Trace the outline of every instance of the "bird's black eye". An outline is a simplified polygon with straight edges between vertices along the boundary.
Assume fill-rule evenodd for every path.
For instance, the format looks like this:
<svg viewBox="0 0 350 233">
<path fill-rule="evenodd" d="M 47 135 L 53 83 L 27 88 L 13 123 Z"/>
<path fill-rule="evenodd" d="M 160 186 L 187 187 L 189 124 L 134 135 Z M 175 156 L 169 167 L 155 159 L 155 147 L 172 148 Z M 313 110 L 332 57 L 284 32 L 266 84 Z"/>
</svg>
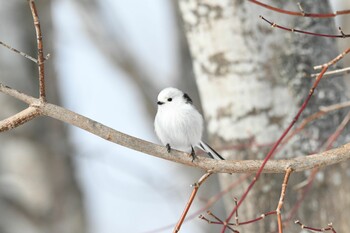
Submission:
<svg viewBox="0 0 350 233">
<path fill-rule="evenodd" d="M 172 100 L 172 98 L 168 98 L 167 101 L 171 102 Z"/>
</svg>

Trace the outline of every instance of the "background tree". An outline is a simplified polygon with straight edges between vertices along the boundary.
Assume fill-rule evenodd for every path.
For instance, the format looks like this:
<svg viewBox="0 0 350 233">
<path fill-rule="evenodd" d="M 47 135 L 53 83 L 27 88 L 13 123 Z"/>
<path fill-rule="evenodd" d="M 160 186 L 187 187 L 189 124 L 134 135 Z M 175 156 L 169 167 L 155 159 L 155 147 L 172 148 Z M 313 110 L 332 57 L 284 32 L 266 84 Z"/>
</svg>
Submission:
<svg viewBox="0 0 350 233">
<path fill-rule="evenodd" d="M 85 232 L 84 208 L 82 204 L 81 195 L 73 174 L 73 167 L 71 159 L 72 150 L 67 140 L 66 128 L 60 122 L 44 119 L 40 119 L 7 133 L 0 134 L 0 188 L 1 192 L 0 199 L 0 231 L 6 233 L 31 232 L 36 233 L 53 232 Z M 31 13 L 26 1 L 1 1 L 0 14 L 0 21 L 1 41 L 9 43 L 13 46 L 34 55 L 36 54 L 36 37 Z M 37 70 L 36 65 L 9 50 L 2 49 L 0 53 L 0 78 L 2 82 L 15 87 L 24 92 L 37 96 Z M 45 52 L 54 53 L 52 41 L 51 1 L 38 1 L 38 9 L 41 14 L 42 28 L 45 32 Z M 3 119 L 23 109 L 25 105 L 5 95 L 0 95 L 0 101 L 1 109 L 0 118 Z M 55 68 L 53 62 L 47 62 L 46 71 L 48 79 L 47 92 L 51 101 L 61 103 L 57 89 Z"/>
<path fill-rule="evenodd" d="M 265 24 L 258 16 L 263 15 L 272 19 L 279 24 L 314 32 L 334 34 L 336 30 L 332 19 L 322 19 L 295 17 L 279 14 L 255 5 L 248 1 L 193 1 L 180 1 L 187 37 L 190 45 L 194 69 L 211 142 L 217 148 L 222 148 L 222 154 L 231 159 L 262 159 L 267 153 L 268 145 L 275 141 L 289 123 L 309 91 L 312 80 L 305 77 L 313 73 L 313 66 L 324 63 L 337 55 L 337 47 L 334 39 L 309 36 L 277 30 Z M 347 181 L 347 166 L 338 166 L 328 167 L 320 172 L 312 190 L 296 216 L 305 222 L 321 226 L 336 220 L 339 231 L 349 229 L 349 223 L 344 218 L 347 210 L 339 211 L 344 205 L 348 205 L 350 201 L 346 197 L 350 186 Z M 341 112 L 336 112 L 312 123 L 275 157 L 282 158 L 310 153 L 321 150 L 324 143 L 340 123 L 345 115 Z M 254 219 L 259 212 L 263 213 L 275 208 L 280 193 L 282 176 L 278 175 L 263 175 L 239 211 L 242 219 Z M 313 99 L 301 117 L 304 117 L 318 111 L 319 107 L 344 101 L 346 93 L 343 80 L 340 76 L 322 81 Z M 302 6 L 306 12 L 332 12 L 327 2 L 316 4 L 311 1 L 303 1 Z M 267 232 L 276 230 L 276 226 L 267 221 L 247 227 L 249 232 Z M 301 192 L 290 187 L 284 211 L 291 209 Z M 308 178 L 309 173 L 292 175 L 291 182 L 295 185 Z M 280 9 L 297 9 L 297 5 L 291 2 L 274 2 Z M 222 175 L 220 179 L 222 186 L 226 186 L 238 177 L 234 175 Z M 234 190 L 232 195 L 239 198 L 252 180 L 248 179 L 245 184 Z M 341 145 L 349 140 L 348 132 L 343 134 L 334 145 Z M 234 202 L 229 197 L 225 201 L 228 214 L 233 208 Z M 297 231 L 298 225 L 291 231 Z"/>
</svg>

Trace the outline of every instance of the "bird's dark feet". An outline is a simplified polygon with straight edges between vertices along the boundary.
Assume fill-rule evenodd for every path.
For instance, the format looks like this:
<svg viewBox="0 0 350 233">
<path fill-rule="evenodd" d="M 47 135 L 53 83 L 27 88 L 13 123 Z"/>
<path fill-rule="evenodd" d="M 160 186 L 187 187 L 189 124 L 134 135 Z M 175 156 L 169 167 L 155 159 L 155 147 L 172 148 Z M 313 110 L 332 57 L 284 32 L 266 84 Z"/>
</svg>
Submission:
<svg viewBox="0 0 350 233">
<path fill-rule="evenodd" d="M 167 145 L 166 143 L 166 148 L 168 153 L 172 152 L 171 151 L 171 147 L 169 143 Z"/>
<path fill-rule="evenodd" d="M 192 162 L 195 160 L 196 156 L 195 151 L 192 145 L 191 147 L 191 154 L 190 154 L 192 157 Z"/>
</svg>

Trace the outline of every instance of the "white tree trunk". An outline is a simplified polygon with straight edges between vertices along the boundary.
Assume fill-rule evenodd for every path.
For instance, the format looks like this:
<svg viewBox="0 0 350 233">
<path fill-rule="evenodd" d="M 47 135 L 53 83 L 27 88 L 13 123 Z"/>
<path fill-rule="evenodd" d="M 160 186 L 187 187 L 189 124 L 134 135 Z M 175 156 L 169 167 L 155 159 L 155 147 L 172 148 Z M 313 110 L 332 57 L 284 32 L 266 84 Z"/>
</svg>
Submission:
<svg viewBox="0 0 350 233">
<path fill-rule="evenodd" d="M 281 134 L 293 117 L 310 89 L 312 80 L 303 76 L 312 72 L 312 66 L 321 64 L 336 56 L 337 52 L 334 40 L 303 35 L 282 31 L 271 27 L 258 18 L 263 15 L 279 24 L 311 31 L 326 33 L 335 33 L 333 21 L 328 19 L 320 21 L 315 19 L 287 16 L 268 11 L 247 1 L 215 0 L 181 0 L 179 4 L 183 16 L 187 38 L 190 46 L 197 83 L 207 124 L 207 128 L 213 147 L 218 148 L 227 159 L 262 159 L 270 147 L 255 146 L 274 142 Z M 329 186 L 326 191 L 316 189 L 310 197 L 315 203 L 312 207 L 304 203 L 297 217 L 308 223 L 322 227 L 331 221 L 337 221 L 341 229 L 349 229 L 348 221 L 341 221 L 341 214 L 333 212 L 337 208 L 329 208 L 323 203 L 332 200 L 337 196 L 342 202 L 334 200 L 333 205 L 341 207 L 350 202 L 339 193 L 347 193 L 331 181 L 326 179 L 315 183 Z M 283 176 L 273 175 L 263 175 L 239 211 L 241 221 L 256 218 L 259 214 L 276 209 Z M 336 113 L 329 115 L 324 119 L 314 123 L 293 140 L 276 156 L 280 157 L 293 156 L 317 151 L 325 140 L 341 121 L 342 114 Z M 344 101 L 343 81 L 340 77 L 335 79 L 322 81 L 304 115 L 318 111 L 318 106 Z M 246 227 L 249 232 L 266 232 L 276 229 L 275 219 L 262 221 Z M 302 174 L 293 174 L 288 192 L 288 201 L 284 208 L 284 212 L 288 211 L 296 200 L 297 194 L 291 188 L 293 183 L 299 183 L 306 177 Z M 302 1 L 306 12 L 330 12 L 327 2 Z M 251 180 L 248 180 L 233 191 L 233 195 L 239 198 Z M 222 175 L 221 184 L 224 188 L 238 176 Z M 277 3 L 280 8 L 298 10 L 294 3 Z M 228 213 L 233 209 L 232 196 L 225 200 Z M 338 176 L 346 179 L 346 171 L 336 172 Z M 320 174 L 340 169 L 327 169 Z M 254 145 L 242 146 L 253 142 Z M 337 141 L 344 142 L 344 137 Z M 241 149 L 233 149 L 239 145 Z"/>
</svg>

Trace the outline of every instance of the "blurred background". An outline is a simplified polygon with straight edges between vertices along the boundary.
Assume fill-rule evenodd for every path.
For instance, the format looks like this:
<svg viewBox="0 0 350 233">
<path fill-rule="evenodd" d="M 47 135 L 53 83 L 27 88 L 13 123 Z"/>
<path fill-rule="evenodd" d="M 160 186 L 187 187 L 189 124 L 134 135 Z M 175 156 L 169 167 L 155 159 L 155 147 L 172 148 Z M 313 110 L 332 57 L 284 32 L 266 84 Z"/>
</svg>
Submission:
<svg viewBox="0 0 350 233">
<path fill-rule="evenodd" d="M 81 130 L 50 119 L 39 118 L 10 132 L 0 134 L 0 232 L 89 232 L 93 233 L 128 232 L 169 232 L 178 219 L 192 189 L 190 185 L 201 176 L 202 172 L 127 149 L 111 143 Z M 65 0 L 37 0 L 37 4 L 43 32 L 45 53 L 50 53 L 51 57 L 46 63 L 46 77 L 48 101 L 62 106 L 125 133 L 157 143 L 153 127 L 153 120 L 156 110 L 156 96 L 163 87 L 175 86 L 191 94 L 197 108 L 201 108 L 192 70 L 191 61 L 176 1 L 153 0 L 149 1 L 131 0 L 83 0 L 79 1 Z M 0 0 L 0 40 L 33 56 L 36 54 L 35 31 L 27 2 L 22 0 Z M 37 73 L 35 64 L 4 48 L 0 48 L 0 82 L 37 97 Z M 216 177 L 211 177 L 209 183 L 202 188 L 190 212 L 191 213 L 203 207 L 209 198 L 220 190 Z M 2 119 L 23 109 L 25 105 L 9 97 L 0 95 L 0 115 Z M 211 226 L 196 218 L 185 224 L 182 232 L 211 232 Z M 331 2 L 336 10 L 350 8 L 349 4 L 339 0 Z M 345 34 L 350 30 L 345 17 L 338 17 L 337 25 L 341 25 Z M 223 214 L 222 202 L 216 204 L 216 213 Z"/>
</svg>

